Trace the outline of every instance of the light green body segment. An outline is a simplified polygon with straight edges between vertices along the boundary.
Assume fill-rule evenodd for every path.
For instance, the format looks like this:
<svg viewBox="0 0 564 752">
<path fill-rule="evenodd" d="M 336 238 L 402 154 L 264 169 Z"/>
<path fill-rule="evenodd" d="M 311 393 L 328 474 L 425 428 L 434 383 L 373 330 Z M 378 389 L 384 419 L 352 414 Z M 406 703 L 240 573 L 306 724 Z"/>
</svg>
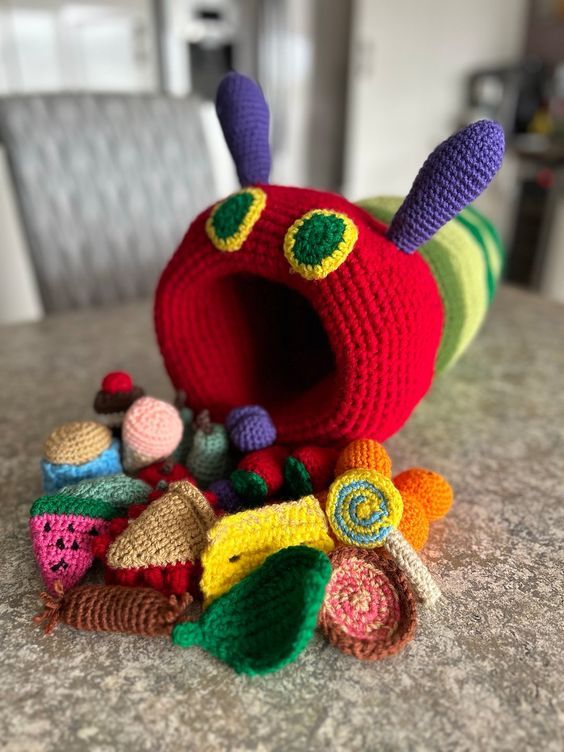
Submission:
<svg viewBox="0 0 564 752">
<path fill-rule="evenodd" d="M 466 349 L 476 334 L 485 316 L 502 272 L 504 255 L 500 240 L 492 225 L 474 207 L 468 206 L 456 217 L 444 225 L 419 251 L 431 270 L 437 284 L 444 306 L 444 327 L 435 369 L 441 373 L 454 363 Z M 401 197 L 373 197 L 356 203 L 385 225 L 389 225 L 395 213 L 403 201 Z"/>
</svg>

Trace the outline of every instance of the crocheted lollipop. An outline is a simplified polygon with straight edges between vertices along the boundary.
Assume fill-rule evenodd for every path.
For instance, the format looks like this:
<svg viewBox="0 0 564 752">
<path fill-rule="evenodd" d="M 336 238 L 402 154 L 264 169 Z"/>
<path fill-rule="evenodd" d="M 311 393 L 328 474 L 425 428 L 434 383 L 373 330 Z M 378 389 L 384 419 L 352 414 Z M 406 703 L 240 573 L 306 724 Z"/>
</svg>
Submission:
<svg viewBox="0 0 564 752">
<path fill-rule="evenodd" d="M 122 468 L 119 453 L 119 442 L 112 440 L 112 433 L 106 426 L 90 421 L 77 421 L 64 424 L 52 431 L 44 442 L 41 466 L 45 491 L 54 491 L 64 486 L 85 479 L 120 472 Z"/>
<path fill-rule="evenodd" d="M 333 532 L 339 540 L 347 545 L 369 548 L 384 546 L 399 564 L 408 577 L 417 596 L 431 606 L 440 596 L 440 591 L 427 569 L 413 548 L 405 539 L 398 529 L 403 510 L 402 498 L 392 481 L 381 473 L 373 470 L 350 470 L 337 478 L 330 487 L 326 505 L 326 513 Z"/>
<path fill-rule="evenodd" d="M 175 451 L 183 436 L 183 424 L 178 412 L 171 404 L 146 395 L 135 401 L 126 414 L 123 422 L 122 431 L 123 446 L 122 450 L 124 467 L 127 472 L 133 473 L 143 467 L 168 457 Z"/>
<path fill-rule="evenodd" d="M 200 646 L 242 674 L 264 674 L 278 670 L 297 658 L 312 637 L 327 583 L 331 573 L 331 566 L 326 554 L 303 545 L 284 549 L 270 556 L 259 569 L 249 575 L 211 605 L 197 621 L 178 624 L 173 628 L 172 641 L 181 647 Z"/>
<path fill-rule="evenodd" d="M 96 394 L 93 406 L 100 422 L 113 429 L 120 428 L 126 412 L 135 400 L 143 396 L 144 392 L 142 388 L 133 384 L 130 374 L 122 371 L 115 371 L 105 375 L 102 381 L 100 390 Z"/>
</svg>

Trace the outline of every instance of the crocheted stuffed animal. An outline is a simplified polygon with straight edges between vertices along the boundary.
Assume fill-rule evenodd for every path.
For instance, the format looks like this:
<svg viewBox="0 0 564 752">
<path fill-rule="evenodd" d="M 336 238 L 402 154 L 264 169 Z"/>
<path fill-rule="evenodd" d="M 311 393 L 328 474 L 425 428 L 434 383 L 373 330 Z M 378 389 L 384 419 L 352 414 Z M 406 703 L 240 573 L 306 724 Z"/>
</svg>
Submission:
<svg viewBox="0 0 564 752">
<path fill-rule="evenodd" d="M 233 72 L 219 84 L 217 110 L 243 189 L 202 212 L 194 221 L 159 281 L 155 304 L 156 331 L 166 366 L 175 387 L 183 390 L 195 411 L 209 407 L 213 420 L 221 420 L 237 405 L 260 404 L 270 411 L 280 443 L 309 444 L 344 442 L 361 436 L 384 440 L 399 429 L 429 388 L 435 374 L 450 365 L 466 347 L 482 321 L 500 274 L 503 253 L 493 227 L 474 209 L 466 206 L 482 193 L 501 165 L 505 139 L 500 125 L 487 119 L 471 124 L 440 144 L 425 162 L 406 199 L 372 199 L 355 204 L 336 194 L 308 189 L 268 185 L 271 160 L 268 142 L 269 111 L 257 84 Z"/>
</svg>

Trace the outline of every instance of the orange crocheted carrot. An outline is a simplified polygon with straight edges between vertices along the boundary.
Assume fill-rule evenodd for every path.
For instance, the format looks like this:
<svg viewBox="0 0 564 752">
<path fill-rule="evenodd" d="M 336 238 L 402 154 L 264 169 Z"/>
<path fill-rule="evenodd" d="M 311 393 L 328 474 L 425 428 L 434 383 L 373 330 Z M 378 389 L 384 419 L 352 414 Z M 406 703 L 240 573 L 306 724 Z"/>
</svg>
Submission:
<svg viewBox="0 0 564 752">
<path fill-rule="evenodd" d="M 444 477 L 437 473 L 423 468 L 411 468 L 401 473 L 394 478 L 394 484 L 401 494 L 408 493 L 416 496 L 424 510 L 429 521 L 435 520 L 445 515 L 451 507 L 453 502 L 453 489 Z"/>
<path fill-rule="evenodd" d="M 50 633 L 59 621 L 80 630 L 127 633 L 148 636 L 170 635 L 173 626 L 192 599 L 188 593 L 180 597 L 172 596 L 167 597 L 151 588 L 132 588 L 115 585 L 108 586 L 94 585 L 79 586 L 65 593 L 61 582 L 57 581 L 54 586 L 55 596 L 46 592 L 40 593 L 45 607 L 44 612 L 34 617 L 36 623 L 46 622 L 44 629 L 46 635 Z"/>
<path fill-rule="evenodd" d="M 349 470 L 356 469 L 364 469 L 375 470 L 390 478 L 392 471 L 392 462 L 385 448 L 373 439 L 357 439 L 348 444 L 342 451 L 338 458 L 335 470 L 335 475 L 338 476 Z"/>
</svg>

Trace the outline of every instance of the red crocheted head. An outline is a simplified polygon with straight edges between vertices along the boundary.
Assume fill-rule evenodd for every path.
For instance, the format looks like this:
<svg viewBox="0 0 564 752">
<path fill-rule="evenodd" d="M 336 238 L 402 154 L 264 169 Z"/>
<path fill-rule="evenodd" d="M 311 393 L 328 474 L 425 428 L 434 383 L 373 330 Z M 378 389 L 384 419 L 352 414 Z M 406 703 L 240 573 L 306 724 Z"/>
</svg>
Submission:
<svg viewBox="0 0 564 752">
<path fill-rule="evenodd" d="M 339 443 L 362 436 L 383 440 L 399 429 L 431 384 L 443 323 L 443 303 L 428 264 L 409 246 L 412 217 L 404 218 L 402 227 L 387 229 L 364 210 L 335 194 L 306 189 L 269 185 L 268 112 L 260 91 L 250 80 L 232 73 L 219 88 L 217 110 L 244 189 L 198 215 L 160 279 L 155 302 L 156 331 L 166 366 L 175 387 L 185 391 L 188 405 L 197 411 L 208 407 L 214 420 L 221 420 L 235 405 L 260 404 L 271 412 L 281 443 Z M 440 205 L 443 216 L 433 220 L 438 227 L 449 218 Z M 408 209 L 418 209 L 417 200 L 407 201 Z"/>
<path fill-rule="evenodd" d="M 271 412 L 281 442 L 336 442 L 366 435 L 382 440 L 398 430 L 430 385 L 442 327 L 442 306 L 435 282 L 421 257 L 400 252 L 383 234 L 383 228 L 365 212 L 337 195 L 310 190 L 262 185 L 267 202 L 239 251 L 225 252 L 216 248 L 206 231 L 209 209 L 196 218 L 159 282 L 155 310 L 157 334 L 170 377 L 177 388 L 185 390 L 188 404 L 196 411 L 207 407 L 218 420 L 232 407 L 247 404 L 261 404 Z M 284 254 L 285 236 L 295 221 L 311 210 L 331 210 L 349 218 L 358 230 L 358 240 L 343 263 L 323 279 L 306 279 L 294 270 Z"/>
</svg>

